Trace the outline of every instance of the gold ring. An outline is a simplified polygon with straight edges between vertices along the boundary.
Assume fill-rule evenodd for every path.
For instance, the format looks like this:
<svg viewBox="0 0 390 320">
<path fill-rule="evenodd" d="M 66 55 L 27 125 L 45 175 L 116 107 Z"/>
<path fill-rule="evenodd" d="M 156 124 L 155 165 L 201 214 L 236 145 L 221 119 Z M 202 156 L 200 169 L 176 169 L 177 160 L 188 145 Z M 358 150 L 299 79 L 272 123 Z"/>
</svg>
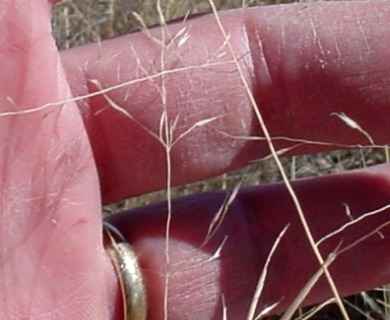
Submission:
<svg viewBox="0 0 390 320">
<path fill-rule="evenodd" d="M 125 240 L 123 236 L 118 229 L 108 222 L 103 222 L 103 229 L 108 237 L 108 245 L 106 245 L 106 250 L 112 261 L 118 276 L 123 297 L 124 317 L 125 320 L 145 320 L 147 316 L 147 307 L 145 286 L 141 271 L 138 264 L 138 260 L 131 246 Z"/>
</svg>

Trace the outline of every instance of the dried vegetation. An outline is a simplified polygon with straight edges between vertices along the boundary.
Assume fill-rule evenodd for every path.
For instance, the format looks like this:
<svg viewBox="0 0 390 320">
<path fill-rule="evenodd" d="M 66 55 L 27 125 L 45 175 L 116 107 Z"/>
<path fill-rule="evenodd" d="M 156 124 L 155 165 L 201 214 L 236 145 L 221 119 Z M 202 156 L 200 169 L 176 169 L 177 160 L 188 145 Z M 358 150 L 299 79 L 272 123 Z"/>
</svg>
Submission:
<svg viewBox="0 0 390 320">
<path fill-rule="evenodd" d="M 91 42 L 101 41 L 104 39 L 135 31 L 141 28 L 140 23 L 132 12 L 136 12 L 148 27 L 159 23 L 155 0 L 64 0 L 56 6 L 53 19 L 53 33 L 59 48 L 66 49 Z M 370 149 L 324 153 L 313 155 L 281 159 L 281 162 L 289 180 L 305 177 L 324 175 L 373 165 L 389 161 L 389 153 L 385 150 L 376 150 Z M 243 186 L 254 185 L 283 180 L 276 161 L 272 159 L 257 163 L 240 170 L 206 181 L 200 182 L 190 185 L 173 188 L 171 192 L 171 196 L 177 196 L 217 189 L 235 188 L 239 182 Z M 364 293 L 345 300 L 345 304 L 351 319 L 388 319 L 380 305 L 386 296 L 383 292 L 376 291 L 369 294 Z M 165 0 L 160 3 L 166 21 L 195 13 L 212 11 L 209 1 Z M 295 2 L 291 0 L 214 0 L 215 6 L 219 9 L 225 9 L 249 6 Z M 127 200 L 123 203 L 112 206 L 106 209 L 114 210 L 130 208 L 166 199 L 166 192 L 155 192 L 155 193 Z M 341 319 L 338 309 L 331 306 L 325 306 L 322 311 L 309 319 Z M 294 316 L 298 319 L 304 318 L 303 313 Z"/>
</svg>

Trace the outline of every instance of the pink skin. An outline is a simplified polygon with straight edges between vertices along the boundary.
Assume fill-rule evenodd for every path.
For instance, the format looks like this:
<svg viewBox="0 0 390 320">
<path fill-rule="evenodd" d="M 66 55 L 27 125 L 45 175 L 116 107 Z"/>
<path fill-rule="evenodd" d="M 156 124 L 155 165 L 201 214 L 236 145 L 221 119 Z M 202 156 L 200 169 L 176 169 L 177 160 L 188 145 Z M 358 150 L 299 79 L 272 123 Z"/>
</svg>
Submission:
<svg viewBox="0 0 390 320">
<path fill-rule="evenodd" d="M 108 107 L 105 99 L 100 96 L 78 103 L 68 103 L 26 115 L 0 117 L 2 183 L 0 209 L 0 319 L 121 319 L 117 278 L 102 246 L 100 204 L 163 188 L 166 182 L 164 149 L 135 122 Z M 226 12 L 221 17 L 246 78 L 252 88 L 261 111 L 273 136 L 284 136 L 344 144 L 367 144 L 367 139 L 331 114 L 344 112 L 368 131 L 377 144 L 389 144 L 390 100 L 387 82 L 389 73 L 390 5 L 385 1 L 302 4 Z M 170 250 L 169 319 L 221 319 L 221 294 L 225 297 L 230 319 L 242 319 L 247 311 L 260 270 L 277 235 L 286 224 L 290 226 L 272 261 L 259 309 L 280 300 L 276 311 L 283 311 L 318 267 L 291 202 L 283 184 L 242 190 L 217 233 L 206 246 L 201 247 L 211 219 L 227 194 L 218 192 L 175 201 Z M 21 110 L 93 92 L 97 87 L 89 80 L 96 79 L 105 87 L 159 70 L 161 48 L 141 33 L 132 35 L 58 54 L 50 34 L 50 3 L 46 1 L 4 0 L 0 2 L 0 112 L 15 110 L 8 98 Z M 166 75 L 167 98 L 171 120 L 179 114 L 176 137 L 198 120 L 223 115 L 212 124 L 196 129 L 176 144 L 172 151 L 174 185 L 206 178 L 244 165 L 268 152 L 265 144 L 230 138 L 220 132 L 241 136 L 262 135 L 233 64 L 224 64 Z M 295 186 L 316 240 L 349 221 L 343 203 L 348 204 L 354 217 L 388 204 L 390 197 L 388 166 L 380 166 L 374 169 L 296 182 Z M 148 288 L 151 319 L 162 319 L 165 266 L 165 204 L 117 216 L 112 221 L 134 245 L 144 269 Z M 389 228 L 383 227 L 380 237 L 377 233 L 338 257 L 331 270 L 341 294 L 348 294 L 390 282 Z M 212 16 L 201 16 L 186 23 L 190 37 L 183 46 L 166 51 L 166 69 L 197 65 L 214 58 L 223 40 Z M 156 78 L 154 84 L 147 81 L 112 92 L 108 96 L 132 114 L 136 121 L 156 133 L 162 110 L 160 92 L 161 78 Z M 352 227 L 321 245 L 323 257 L 338 246 L 342 249 L 389 220 L 390 212 L 385 211 Z M 325 281 L 321 281 L 305 303 L 313 303 L 329 297 L 330 293 Z M 226 238 L 220 259 L 205 263 Z M 297 154 L 318 151 L 320 147 L 307 145 L 292 151 Z M 183 27 L 180 23 L 169 27 L 171 36 Z M 161 29 L 152 29 L 152 35 L 161 37 Z M 229 52 L 217 61 L 231 59 Z M 277 147 L 289 146 L 284 142 L 278 142 Z"/>
</svg>

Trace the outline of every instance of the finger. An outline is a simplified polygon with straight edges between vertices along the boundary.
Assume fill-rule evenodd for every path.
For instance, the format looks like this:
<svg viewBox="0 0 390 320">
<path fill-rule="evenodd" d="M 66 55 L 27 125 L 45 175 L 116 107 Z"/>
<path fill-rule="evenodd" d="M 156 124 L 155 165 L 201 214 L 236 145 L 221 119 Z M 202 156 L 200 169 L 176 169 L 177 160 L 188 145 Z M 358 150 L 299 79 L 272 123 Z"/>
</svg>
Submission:
<svg viewBox="0 0 390 320">
<path fill-rule="evenodd" d="M 245 319 L 259 278 L 271 249 L 282 229 L 289 226 L 271 258 L 266 275 L 264 287 L 258 304 L 257 313 L 276 303 L 271 313 L 276 313 L 285 310 L 314 274 L 320 268 L 289 195 L 283 185 L 263 186 L 241 191 L 226 213 L 213 237 L 204 245 L 210 226 L 227 194 L 223 191 L 188 197 L 174 202 L 169 242 L 169 264 L 166 263 L 166 204 L 159 204 L 111 217 L 110 222 L 120 228 L 139 256 L 147 283 L 150 319 L 161 319 L 163 315 L 165 279 L 169 277 L 168 319 L 221 319 L 224 301 L 230 319 Z M 390 234 L 389 221 L 390 210 L 385 209 L 358 222 L 359 217 L 388 205 L 390 177 L 386 167 L 295 182 L 294 187 L 315 240 L 319 240 L 354 219 L 355 222 L 318 246 L 325 260 L 332 251 L 340 253 L 329 269 L 340 295 L 346 295 L 375 287 L 390 280 L 388 247 Z M 305 305 L 323 301 L 333 295 L 326 280 L 322 277 L 305 301 Z"/>
<path fill-rule="evenodd" d="M 249 161 L 269 154 L 267 143 L 237 139 L 230 136 L 264 136 L 236 65 L 232 60 L 236 58 L 271 136 L 292 138 L 331 143 L 333 148 L 356 144 L 388 144 L 390 136 L 387 128 L 390 124 L 390 98 L 387 87 L 390 68 L 387 62 L 389 54 L 389 4 L 385 1 L 365 1 L 300 4 L 221 12 L 219 16 L 234 54 L 230 50 L 214 15 L 201 16 L 183 23 L 176 23 L 166 28 L 158 28 L 65 52 L 62 57 L 75 95 L 82 95 L 129 81 L 133 83 L 80 102 L 81 108 L 94 151 L 101 179 L 103 196 L 105 202 L 166 187 L 166 149 L 174 145 L 170 151 L 173 184 L 182 184 L 205 178 L 240 167 Z M 314 152 L 327 147 L 306 143 L 292 150 L 291 154 Z M 300 143 L 275 140 L 277 150 Z M 167 131 L 160 130 L 165 109 L 168 114 Z M 112 107 L 122 107 L 131 115 L 131 119 Z M 180 138 L 191 127 L 190 133 Z"/>
</svg>

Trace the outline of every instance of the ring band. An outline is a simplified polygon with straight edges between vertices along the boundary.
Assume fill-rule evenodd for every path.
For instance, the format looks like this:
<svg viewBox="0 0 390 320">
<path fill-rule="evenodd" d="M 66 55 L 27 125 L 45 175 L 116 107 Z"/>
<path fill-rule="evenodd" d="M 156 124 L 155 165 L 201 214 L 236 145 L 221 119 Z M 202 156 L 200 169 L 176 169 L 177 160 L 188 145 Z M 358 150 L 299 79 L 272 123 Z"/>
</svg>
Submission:
<svg viewBox="0 0 390 320">
<path fill-rule="evenodd" d="M 125 240 L 119 230 L 109 223 L 103 221 L 103 229 L 108 236 L 108 245 L 106 245 L 106 250 L 112 261 L 118 276 L 123 297 L 124 317 L 125 320 L 145 320 L 147 316 L 147 307 L 145 286 L 141 271 L 138 264 L 138 260 L 131 246 Z"/>
</svg>

